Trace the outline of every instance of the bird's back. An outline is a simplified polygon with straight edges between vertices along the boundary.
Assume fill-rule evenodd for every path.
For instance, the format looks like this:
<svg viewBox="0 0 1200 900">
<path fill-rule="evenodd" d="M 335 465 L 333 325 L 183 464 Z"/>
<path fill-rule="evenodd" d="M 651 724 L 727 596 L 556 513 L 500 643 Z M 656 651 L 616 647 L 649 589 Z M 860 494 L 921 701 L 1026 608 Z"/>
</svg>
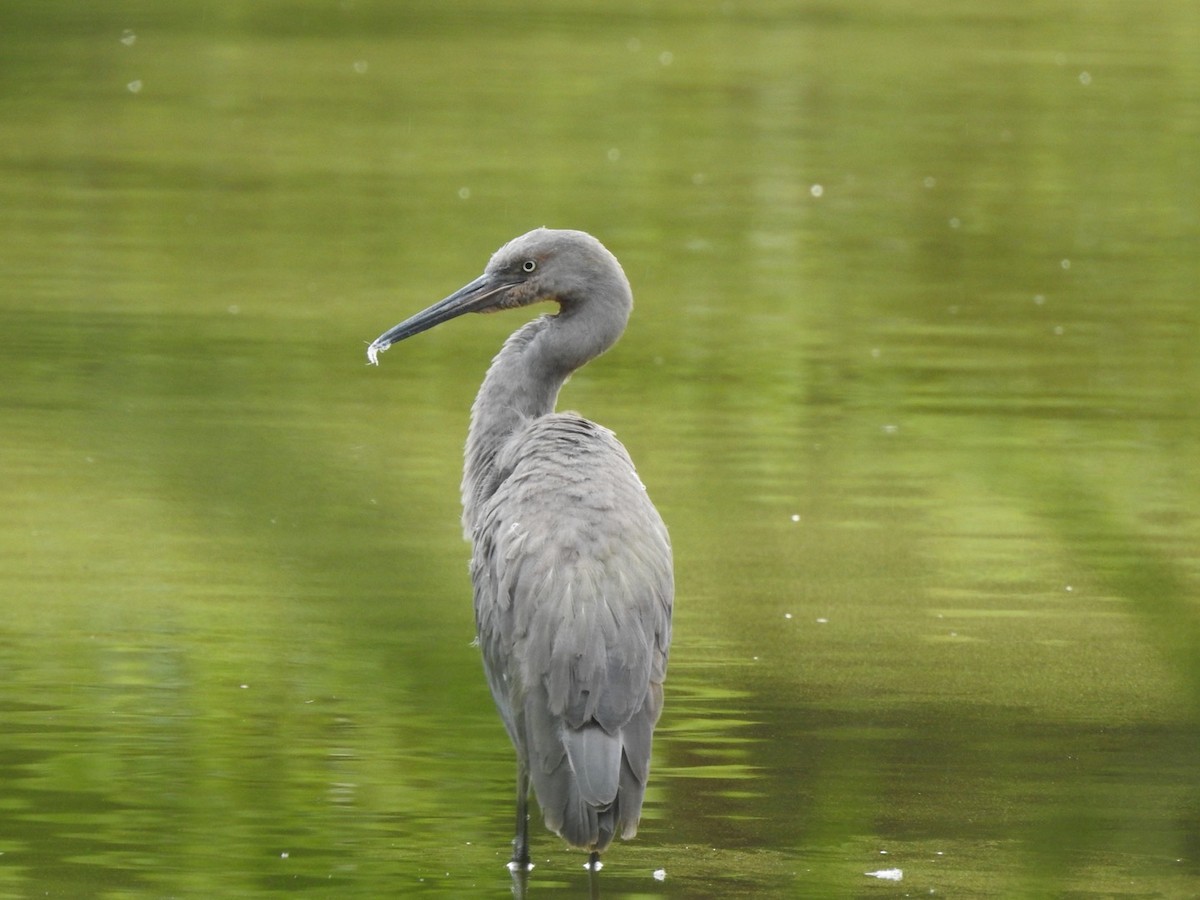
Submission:
<svg viewBox="0 0 1200 900">
<path fill-rule="evenodd" d="M 496 453 L 488 497 L 481 497 L 472 533 L 476 621 L 489 684 L 513 743 L 525 760 L 547 825 L 574 845 L 602 851 L 616 834 L 629 838 L 636 830 L 648 773 L 652 731 L 660 713 L 669 642 L 673 583 L 669 537 L 624 448 L 611 432 L 575 414 L 542 415 L 516 430 Z"/>
</svg>

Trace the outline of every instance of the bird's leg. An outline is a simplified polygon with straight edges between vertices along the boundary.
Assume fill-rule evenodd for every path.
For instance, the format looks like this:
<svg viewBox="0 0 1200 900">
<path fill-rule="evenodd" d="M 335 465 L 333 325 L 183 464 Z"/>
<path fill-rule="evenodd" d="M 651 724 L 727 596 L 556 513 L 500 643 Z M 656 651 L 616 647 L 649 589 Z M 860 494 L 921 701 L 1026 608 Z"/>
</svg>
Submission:
<svg viewBox="0 0 1200 900">
<path fill-rule="evenodd" d="M 511 890 L 513 897 L 517 900 L 526 900 L 528 890 L 529 870 L 525 867 L 520 867 L 513 863 L 509 863 L 512 883 Z"/>
<path fill-rule="evenodd" d="M 598 852 L 593 851 L 589 855 L 588 862 L 585 867 L 588 871 L 589 900 L 599 900 L 600 896 L 599 881 L 599 872 L 602 867 L 600 861 Z"/>
<path fill-rule="evenodd" d="M 518 762 L 516 818 L 516 832 L 513 842 L 513 851 L 512 862 L 514 866 L 527 871 L 530 861 L 528 839 L 528 810 L 529 776 L 528 769 L 523 761 Z"/>
</svg>

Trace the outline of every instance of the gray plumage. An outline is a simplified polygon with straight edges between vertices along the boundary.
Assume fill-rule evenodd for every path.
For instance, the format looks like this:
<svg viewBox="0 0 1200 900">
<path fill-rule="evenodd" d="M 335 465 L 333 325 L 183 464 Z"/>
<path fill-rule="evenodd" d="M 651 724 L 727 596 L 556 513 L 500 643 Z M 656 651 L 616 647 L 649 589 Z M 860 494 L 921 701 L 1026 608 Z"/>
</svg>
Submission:
<svg viewBox="0 0 1200 900">
<path fill-rule="evenodd" d="M 627 839 L 636 833 L 648 776 L 653 730 L 661 712 L 671 626 L 673 583 L 670 539 L 625 450 L 612 432 L 574 413 L 553 412 L 559 389 L 572 372 L 612 346 L 623 331 L 633 304 L 629 284 L 618 262 L 596 239 L 582 232 L 538 229 L 509 242 L 494 255 L 480 278 L 377 338 L 368 351 L 372 363 L 389 345 L 461 314 L 517 307 L 545 300 L 558 303 L 560 312 L 533 320 L 510 336 L 492 362 L 472 408 L 462 487 L 464 533 L 473 545 L 471 569 L 478 636 L 489 686 L 518 757 L 518 817 L 513 862 L 528 864 L 525 805 L 531 780 L 546 826 L 575 846 L 591 850 L 593 863 L 617 835 Z"/>
</svg>

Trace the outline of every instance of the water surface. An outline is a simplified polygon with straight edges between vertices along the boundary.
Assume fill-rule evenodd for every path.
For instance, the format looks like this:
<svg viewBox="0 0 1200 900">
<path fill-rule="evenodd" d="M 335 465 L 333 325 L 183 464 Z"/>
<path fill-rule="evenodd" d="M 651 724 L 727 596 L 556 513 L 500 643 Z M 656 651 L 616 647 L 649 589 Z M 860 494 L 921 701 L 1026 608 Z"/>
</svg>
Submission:
<svg viewBox="0 0 1200 900">
<path fill-rule="evenodd" d="M 0 14 L 0 218 L 5 272 L 0 289 L 0 507 L 0 896 L 505 896 L 513 763 L 475 651 L 456 489 L 468 407 L 489 358 L 521 314 L 455 321 L 365 367 L 365 340 L 472 278 L 501 242 L 538 224 L 589 229 L 618 253 L 638 304 L 623 343 L 571 380 L 561 400 L 619 432 L 673 533 L 677 571 L 676 636 L 647 809 L 638 839 L 608 853 L 603 894 L 640 897 L 1133 895 L 1190 896 L 1200 874 L 1200 563 L 1197 160 L 1200 16 L 1187 4 L 756 3 L 249 3 L 218 0 L 161 7 L 10 2 Z M 579 855 L 537 829 L 531 896 L 578 896 L 587 889 Z"/>
</svg>

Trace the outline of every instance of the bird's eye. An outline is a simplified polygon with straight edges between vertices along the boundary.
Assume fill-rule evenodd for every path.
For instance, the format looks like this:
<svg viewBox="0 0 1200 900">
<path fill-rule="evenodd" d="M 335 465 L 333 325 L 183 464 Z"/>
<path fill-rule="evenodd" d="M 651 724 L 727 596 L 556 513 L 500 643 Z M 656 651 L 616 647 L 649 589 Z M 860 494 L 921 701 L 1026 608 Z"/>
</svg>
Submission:
<svg viewBox="0 0 1200 900">
<path fill-rule="evenodd" d="M 536 269 L 537 265 L 535 260 L 530 259 L 525 261 L 522 265 L 523 271 L 527 273 L 532 273 Z"/>
</svg>

